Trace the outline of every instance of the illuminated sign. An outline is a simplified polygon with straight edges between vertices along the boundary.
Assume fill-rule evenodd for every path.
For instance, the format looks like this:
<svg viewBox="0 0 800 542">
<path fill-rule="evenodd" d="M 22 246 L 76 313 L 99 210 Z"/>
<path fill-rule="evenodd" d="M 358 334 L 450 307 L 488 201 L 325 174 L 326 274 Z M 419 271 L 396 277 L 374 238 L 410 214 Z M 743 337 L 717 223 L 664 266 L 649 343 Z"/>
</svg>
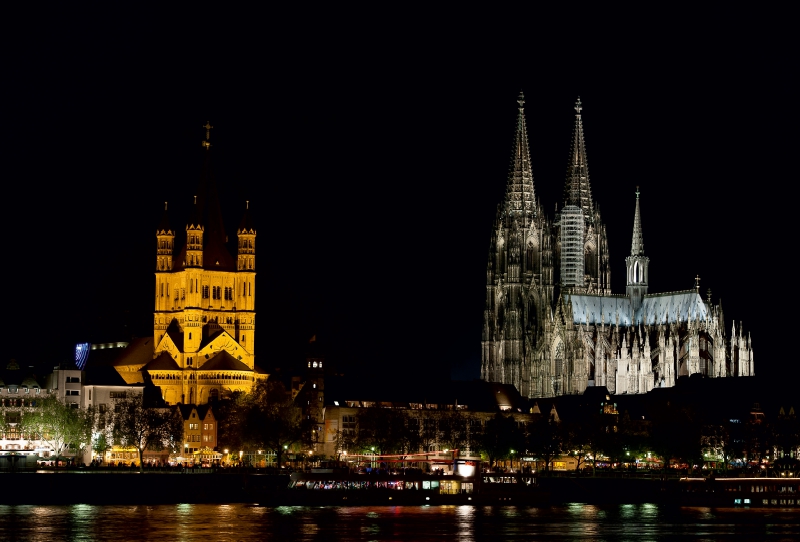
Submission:
<svg viewBox="0 0 800 542">
<path fill-rule="evenodd" d="M 79 370 L 84 370 L 88 357 L 90 349 L 90 343 L 78 343 L 75 348 L 75 364 Z"/>
</svg>

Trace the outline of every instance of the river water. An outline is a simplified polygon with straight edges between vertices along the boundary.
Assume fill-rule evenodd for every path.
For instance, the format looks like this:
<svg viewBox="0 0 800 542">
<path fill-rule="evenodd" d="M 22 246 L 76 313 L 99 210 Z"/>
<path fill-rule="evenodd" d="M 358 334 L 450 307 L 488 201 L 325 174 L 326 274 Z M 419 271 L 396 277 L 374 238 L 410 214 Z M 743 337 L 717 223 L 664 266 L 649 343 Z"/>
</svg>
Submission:
<svg viewBox="0 0 800 542">
<path fill-rule="evenodd" d="M 0 505 L 0 540 L 50 541 L 55 540 L 87 540 L 249 541 L 262 540 L 309 541 L 326 540 L 361 541 L 414 541 L 445 540 L 459 542 L 486 540 L 620 541 L 703 540 L 800 540 L 800 509 L 732 509 L 686 508 L 649 504 L 604 506 L 575 504 L 542 507 L 494 506 L 347 507 L 265 507 L 243 504 L 219 505 L 180 504 L 151 506 L 109 506 L 87 505 L 56 506 Z"/>
</svg>

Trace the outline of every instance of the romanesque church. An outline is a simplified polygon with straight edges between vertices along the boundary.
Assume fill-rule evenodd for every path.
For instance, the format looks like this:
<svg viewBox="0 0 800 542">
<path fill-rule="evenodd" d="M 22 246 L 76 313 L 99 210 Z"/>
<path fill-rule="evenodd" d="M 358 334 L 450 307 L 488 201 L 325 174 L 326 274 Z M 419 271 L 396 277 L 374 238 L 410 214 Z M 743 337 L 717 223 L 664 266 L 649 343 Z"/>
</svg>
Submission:
<svg viewBox="0 0 800 542">
<path fill-rule="evenodd" d="M 156 235 L 153 336 L 136 340 L 113 365 L 127 383 L 150 382 L 161 389 L 163 399 L 169 404 L 203 404 L 234 391 L 249 391 L 257 380 L 268 376 L 255 365 L 255 253 L 256 231 L 249 212 L 249 202 L 243 202 L 245 211 L 236 231 L 237 251 L 235 256 L 230 252 L 211 162 L 210 126 L 207 122 L 199 184 L 193 198 L 192 212 L 185 223 L 185 235 L 180 235 L 181 245 L 176 244 L 177 231 L 171 225 L 166 204 Z"/>
<path fill-rule="evenodd" d="M 643 394 L 654 388 L 674 386 L 678 377 L 700 374 L 710 377 L 749 376 L 754 374 L 751 338 L 733 323 L 727 334 L 721 307 L 700 296 L 699 288 L 678 292 L 654 293 L 648 292 L 648 258 L 645 254 L 640 214 L 640 193 L 638 188 L 632 201 L 633 223 L 630 255 L 625 258 L 626 294 L 611 294 L 609 250 L 605 226 L 592 194 L 587 163 L 580 99 L 575 106 L 576 116 L 562 206 L 552 218 L 545 215 L 534 186 L 524 113 L 524 97 L 520 94 L 512 161 L 505 197 L 499 208 L 492 233 L 486 275 L 486 293 L 482 339 L 481 379 L 515 385 L 523 396 L 532 398 L 584 393 L 588 386 L 605 386 L 611 394 Z"/>
</svg>

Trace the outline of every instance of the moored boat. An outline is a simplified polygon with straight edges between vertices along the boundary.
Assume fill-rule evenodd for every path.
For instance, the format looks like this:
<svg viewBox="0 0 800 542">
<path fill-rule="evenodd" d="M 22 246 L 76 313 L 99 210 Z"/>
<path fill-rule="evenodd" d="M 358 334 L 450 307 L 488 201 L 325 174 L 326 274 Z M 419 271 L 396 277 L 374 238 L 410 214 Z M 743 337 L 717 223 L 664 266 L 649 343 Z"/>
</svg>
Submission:
<svg viewBox="0 0 800 542">
<path fill-rule="evenodd" d="M 260 504 L 275 505 L 408 505 L 477 504 L 540 504 L 547 501 L 547 493 L 538 486 L 536 478 L 533 474 L 513 473 L 482 473 L 477 462 L 472 462 L 469 469 L 455 469 L 448 471 L 437 469 L 431 472 L 424 472 L 419 469 L 377 470 L 362 472 L 345 468 L 325 468 L 292 473 L 286 490 L 270 491 L 249 491 Z"/>
<path fill-rule="evenodd" d="M 709 477 L 705 478 L 680 478 L 672 500 L 677 504 L 687 506 L 748 507 L 777 507 L 796 508 L 800 512 L 800 478 L 786 477 L 722 478 Z"/>
</svg>

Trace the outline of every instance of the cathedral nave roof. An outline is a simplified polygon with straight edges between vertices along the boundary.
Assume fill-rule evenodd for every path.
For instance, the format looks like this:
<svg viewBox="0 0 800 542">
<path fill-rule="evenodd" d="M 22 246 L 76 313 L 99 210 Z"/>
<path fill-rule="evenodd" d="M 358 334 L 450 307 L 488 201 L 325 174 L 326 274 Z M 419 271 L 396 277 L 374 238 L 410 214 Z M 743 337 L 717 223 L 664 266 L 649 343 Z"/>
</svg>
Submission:
<svg viewBox="0 0 800 542">
<path fill-rule="evenodd" d="M 571 304 L 574 324 L 582 324 L 599 325 L 602 321 L 607 325 L 617 324 L 624 326 L 643 324 L 649 325 L 666 324 L 691 320 L 706 320 L 708 316 L 708 309 L 699 294 L 694 290 L 645 295 L 640 309 L 633 315 L 631 299 L 626 296 L 606 296 L 586 294 L 567 294 L 567 302 Z"/>
</svg>

